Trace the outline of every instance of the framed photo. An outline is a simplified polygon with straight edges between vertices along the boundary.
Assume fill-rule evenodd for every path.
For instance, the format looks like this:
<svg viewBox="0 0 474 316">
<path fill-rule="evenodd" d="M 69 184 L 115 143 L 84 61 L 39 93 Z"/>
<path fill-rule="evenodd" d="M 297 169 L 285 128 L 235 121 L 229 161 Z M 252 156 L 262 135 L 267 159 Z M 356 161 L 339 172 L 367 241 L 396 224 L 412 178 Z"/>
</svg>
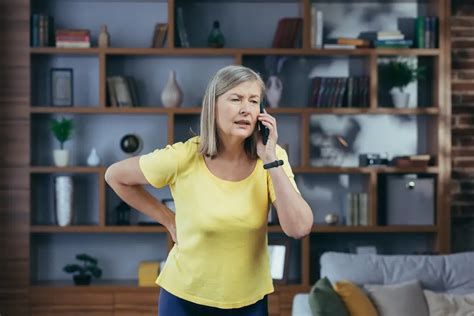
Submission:
<svg viewBox="0 0 474 316">
<path fill-rule="evenodd" d="M 286 284 L 288 279 L 288 274 L 290 247 L 290 240 L 280 240 L 273 242 L 269 243 L 268 248 L 269 257 L 270 261 L 270 265 L 271 275 L 274 283 L 279 284 Z"/>
<path fill-rule="evenodd" d="M 176 212 L 175 208 L 175 204 L 173 199 L 167 198 L 166 199 L 162 199 L 162 203 L 171 210 L 172 210 L 174 214 Z"/>
<path fill-rule="evenodd" d="M 51 101 L 52 106 L 73 106 L 73 68 L 51 68 L 50 73 Z"/>
</svg>

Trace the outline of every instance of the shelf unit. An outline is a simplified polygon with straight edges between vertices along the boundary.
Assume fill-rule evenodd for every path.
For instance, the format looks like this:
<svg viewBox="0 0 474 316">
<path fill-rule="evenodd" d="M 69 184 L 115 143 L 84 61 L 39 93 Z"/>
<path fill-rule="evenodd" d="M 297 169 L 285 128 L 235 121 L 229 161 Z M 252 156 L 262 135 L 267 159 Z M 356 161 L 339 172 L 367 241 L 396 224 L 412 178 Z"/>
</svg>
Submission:
<svg viewBox="0 0 474 316">
<path fill-rule="evenodd" d="M 295 175 L 331 175 L 346 174 L 367 176 L 368 182 L 369 206 L 369 226 L 330 226 L 314 224 L 311 235 L 300 240 L 300 283 L 276 286 L 276 293 L 270 296 L 270 306 L 274 314 L 286 314 L 291 306 L 282 306 L 290 301 L 295 293 L 307 291 L 314 280 L 311 279 L 311 267 L 312 238 L 334 234 L 425 234 L 434 240 L 434 250 L 445 253 L 450 251 L 450 226 L 448 193 L 450 173 L 450 112 L 449 89 L 449 45 L 446 41 L 447 35 L 447 17 L 449 1 L 445 0 L 421 1 L 440 19 L 439 38 L 440 47 L 435 49 L 360 49 L 350 50 L 310 48 L 310 6 L 319 2 L 307 0 L 288 1 L 299 4 L 304 22 L 302 48 L 286 49 L 264 48 L 226 48 L 220 49 L 175 47 L 175 10 L 178 0 L 167 0 L 168 44 L 166 48 L 102 48 L 76 49 L 45 47 L 33 47 L 29 49 L 32 65 L 37 57 L 55 58 L 59 56 L 78 57 L 93 57 L 98 59 L 98 105 L 84 104 L 71 107 L 50 107 L 46 104 L 31 104 L 30 117 L 33 122 L 38 116 L 66 114 L 71 115 L 158 115 L 166 118 L 167 143 L 176 142 L 175 123 L 184 115 L 197 116 L 200 112 L 198 104 L 188 104 L 176 109 L 163 108 L 158 105 L 132 108 L 120 108 L 108 107 L 106 99 L 106 83 L 108 59 L 114 57 L 125 58 L 154 57 L 228 57 L 236 64 L 245 64 L 245 58 L 260 58 L 269 55 L 317 58 L 356 57 L 366 58 L 368 62 L 367 72 L 370 77 L 369 108 L 315 108 L 290 106 L 268 110 L 269 114 L 297 116 L 300 122 L 300 132 L 299 163 L 292 166 Z M 432 122 L 429 127 L 437 165 L 424 168 L 369 167 L 339 167 L 329 166 L 317 167 L 311 166 L 309 145 L 310 139 L 310 120 L 312 115 L 387 115 L 425 117 Z M 378 176 L 385 174 L 405 174 L 409 173 L 428 174 L 434 177 L 437 183 L 436 202 L 436 226 L 383 226 L 378 224 L 377 196 Z M 433 61 L 434 79 L 432 103 L 429 107 L 398 109 L 381 106 L 377 93 L 379 89 L 378 58 L 402 56 L 421 58 L 428 58 Z M 41 174 L 97 174 L 99 195 L 99 220 L 97 225 L 76 225 L 65 227 L 31 224 L 30 229 L 31 238 L 41 235 L 68 234 L 128 234 L 166 234 L 168 251 L 172 245 L 171 237 L 162 226 L 115 226 L 106 224 L 106 194 L 107 186 L 104 179 L 106 167 L 93 168 L 80 166 L 60 168 L 48 166 L 31 166 L 29 170 L 31 176 Z M 101 285 L 93 285 L 87 289 L 105 296 L 104 300 L 120 301 L 116 295 L 124 290 L 132 300 L 148 292 L 148 304 L 156 295 L 156 288 L 144 289 L 136 286 L 136 280 L 121 282 L 110 280 Z M 85 295 L 87 291 L 71 286 L 68 282 L 34 282 L 30 287 L 33 307 L 36 303 L 37 311 L 44 311 L 41 300 L 50 293 L 67 292 L 71 295 Z M 268 228 L 269 233 L 282 234 L 281 226 L 273 225 Z M 125 312 L 116 306 L 111 310 Z M 404 3 L 420 1 L 399 1 Z"/>
</svg>

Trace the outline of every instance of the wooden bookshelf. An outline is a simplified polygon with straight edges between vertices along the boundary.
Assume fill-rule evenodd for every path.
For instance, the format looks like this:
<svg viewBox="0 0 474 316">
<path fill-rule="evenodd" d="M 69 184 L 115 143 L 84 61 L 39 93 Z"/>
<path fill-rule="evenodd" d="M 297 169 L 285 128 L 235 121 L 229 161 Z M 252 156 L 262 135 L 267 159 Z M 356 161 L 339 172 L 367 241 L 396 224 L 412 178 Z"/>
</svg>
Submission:
<svg viewBox="0 0 474 316">
<path fill-rule="evenodd" d="M 168 109 L 152 103 L 142 107 L 109 107 L 106 101 L 106 79 L 109 72 L 110 60 L 175 57 L 186 58 L 200 58 L 211 60 L 226 57 L 238 64 L 245 64 L 247 58 L 262 58 L 269 55 L 316 58 L 348 57 L 367 61 L 367 73 L 370 77 L 369 108 L 311 108 L 304 104 L 288 104 L 284 107 L 267 109 L 270 114 L 298 116 L 301 123 L 299 132 L 299 164 L 293 166 L 294 175 L 333 175 L 346 174 L 367 177 L 367 191 L 369 195 L 369 226 L 328 226 L 315 224 L 310 235 L 298 241 L 300 249 L 298 284 L 276 285 L 276 292 L 269 297 L 270 315 L 290 315 L 292 298 L 296 293 L 307 292 L 311 285 L 311 264 L 312 238 L 353 235 L 377 234 L 423 234 L 434 240 L 435 250 L 441 253 L 450 252 L 449 180 L 450 176 L 450 46 L 448 39 L 448 21 L 450 14 L 450 0 L 435 0 L 426 2 L 430 13 L 439 16 L 440 30 L 439 35 L 440 47 L 433 49 L 314 49 L 310 47 L 310 9 L 313 2 L 309 0 L 299 0 L 304 21 L 302 48 L 283 49 L 271 48 L 181 48 L 176 46 L 175 10 L 178 0 L 167 0 L 168 43 L 166 48 L 131 48 L 127 47 L 89 48 L 21 47 L 25 53 L 15 60 L 21 60 L 31 78 L 36 64 L 35 59 L 76 58 L 95 58 L 97 62 L 99 88 L 97 104 L 82 103 L 71 107 L 53 107 L 43 102 L 35 102 L 32 96 L 35 86 L 34 80 L 19 98 L 20 103 L 30 102 L 19 115 L 12 106 L 15 120 L 19 117 L 28 121 L 28 127 L 41 118 L 61 114 L 97 116 L 118 115 L 153 115 L 166 117 L 166 128 L 168 144 L 175 141 L 175 127 L 181 117 L 188 115 L 198 116 L 201 111 L 199 104 L 189 103 L 180 108 Z M 382 115 L 426 117 L 430 122 L 427 129 L 431 137 L 427 146 L 435 149 L 436 165 L 423 168 L 312 166 L 310 150 L 310 125 L 311 115 Z M 156 308 L 158 288 L 140 288 L 132 277 L 127 280 L 104 280 L 87 287 L 74 287 L 71 281 L 54 281 L 38 282 L 30 279 L 26 287 L 29 294 L 32 314 L 45 315 L 59 312 L 128 315 L 133 314 L 156 315 Z M 163 226 L 106 226 L 107 187 L 104 178 L 106 167 L 71 166 L 63 168 L 31 165 L 23 169 L 25 179 L 19 181 L 15 175 L 10 176 L 11 180 L 27 190 L 34 190 L 26 184 L 31 178 L 63 173 L 98 176 L 98 224 L 64 226 L 27 224 L 21 232 L 25 240 L 17 242 L 18 235 L 11 238 L 11 243 L 23 249 L 20 270 L 16 266 L 7 270 L 29 278 L 33 251 L 30 240 L 37 237 L 80 234 L 81 236 L 92 235 L 98 239 L 104 234 L 166 234 L 168 250 L 173 242 Z M 436 226 L 378 226 L 378 176 L 385 174 L 431 174 L 436 180 L 437 187 L 436 214 Z M 425 58 L 433 61 L 433 101 L 426 107 L 398 109 L 387 107 L 379 100 L 378 58 L 401 56 Z M 34 147 L 29 138 L 30 130 L 26 128 L 21 137 L 28 145 L 28 150 L 15 152 L 29 157 Z M 33 10 L 30 1 L 20 0 L 22 7 L 14 7 L 28 17 Z M 21 36 L 25 43 L 29 41 L 29 19 L 24 17 Z M 268 232 L 272 234 L 284 234 L 280 225 L 269 225 Z M 21 216 L 12 212 L 12 218 Z M 28 204 L 28 213 L 33 208 Z"/>
</svg>

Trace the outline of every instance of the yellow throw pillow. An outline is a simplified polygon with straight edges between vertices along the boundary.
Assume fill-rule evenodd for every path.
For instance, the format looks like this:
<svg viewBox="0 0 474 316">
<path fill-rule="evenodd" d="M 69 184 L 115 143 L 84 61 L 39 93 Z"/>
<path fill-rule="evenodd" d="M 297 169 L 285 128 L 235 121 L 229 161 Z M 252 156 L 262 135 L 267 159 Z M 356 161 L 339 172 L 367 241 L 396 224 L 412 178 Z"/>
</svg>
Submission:
<svg viewBox="0 0 474 316">
<path fill-rule="evenodd" d="M 344 280 L 334 283 L 334 289 L 345 303 L 346 307 L 349 312 L 351 316 L 377 316 L 378 314 L 376 308 L 367 296 L 358 286 L 353 283 L 349 281 Z"/>
</svg>

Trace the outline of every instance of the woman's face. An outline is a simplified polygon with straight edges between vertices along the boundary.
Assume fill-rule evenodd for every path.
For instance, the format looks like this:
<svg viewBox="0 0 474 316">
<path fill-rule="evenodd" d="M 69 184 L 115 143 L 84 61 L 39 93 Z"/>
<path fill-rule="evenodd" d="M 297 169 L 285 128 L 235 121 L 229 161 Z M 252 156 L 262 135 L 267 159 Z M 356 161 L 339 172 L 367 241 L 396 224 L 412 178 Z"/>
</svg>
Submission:
<svg viewBox="0 0 474 316">
<path fill-rule="evenodd" d="M 217 98 L 216 111 L 216 121 L 219 134 L 223 136 L 233 136 L 245 139 L 252 135 L 257 121 L 257 117 L 259 113 L 259 106 L 261 95 L 261 88 L 257 81 L 248 81 L 240 84 Z"/>
</svg>

